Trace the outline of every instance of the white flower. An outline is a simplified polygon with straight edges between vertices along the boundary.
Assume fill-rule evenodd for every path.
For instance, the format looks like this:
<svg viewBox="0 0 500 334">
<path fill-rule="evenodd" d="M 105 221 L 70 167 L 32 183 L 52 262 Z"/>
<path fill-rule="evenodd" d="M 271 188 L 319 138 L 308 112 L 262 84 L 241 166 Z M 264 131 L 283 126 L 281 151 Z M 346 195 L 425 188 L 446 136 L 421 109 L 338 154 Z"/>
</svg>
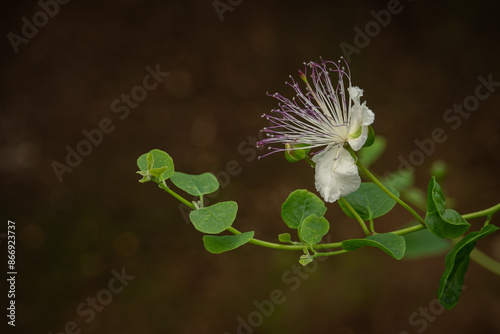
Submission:
<svg viewBox="0 0 500 334">
<path fill-rule="evenodd" d="M 355 151 L 361 149 L 368 137 L 368 126 L 374 122 L 374 114 L 366 105 L 366 101 L 361 104 L 360 99 L 363 94 L 363 90 L 351 85 L 349 69 L 346 63 L 348 71 L 335 62 L 323 60 L 321 64 L 310 62 L 306 68 L 305 73 L 299 72 L 301 78 L 308 88 L 304 94 L 297 83 L 292 77 L 292 83 L 287 83 L 296 91 L 296 97 L 290 100 L 277 93 L 272 96 L 280 100 L 279 109 L 271 110 L 278 116 L 264 115 L 273 125 L 262 130 L 267 133 L 268 137 L 257 144 L 261 146 L 275 144 L 307 144 L 295 149 L 326 147 L 318 153 L 311 159 L 316 163 L 315 182 L 316 188 L 326 202 L 334 202 L 358 189 L 361 182 L 355 161 L 349 152 L 343 147 L 348 144 Z M 287 148 L 269 146 L 271 153 L 287 150 Z M 307 77 L 307 67 L 310 67 L 312 86 Z M 334 74 L 337 80 L 334 87 L 329 74 Z M 345 87 L 347 83 L 347 95 Z"/>
</svg>

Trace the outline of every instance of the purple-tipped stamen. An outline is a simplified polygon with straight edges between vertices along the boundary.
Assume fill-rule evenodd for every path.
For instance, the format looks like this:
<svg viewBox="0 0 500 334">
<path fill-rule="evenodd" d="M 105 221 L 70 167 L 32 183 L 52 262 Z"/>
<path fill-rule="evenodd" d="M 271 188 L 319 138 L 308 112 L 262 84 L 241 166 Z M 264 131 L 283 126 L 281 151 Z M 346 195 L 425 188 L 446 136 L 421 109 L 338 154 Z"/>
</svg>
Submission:
<svg viewBox="0 0 500 334">
<path fill-rule="evenodd" d="M 314 148 L 331 145 L 342 145 L 347 141 L 350 128 L 352 100 L 346 96 L 345 89 L 351 87 L 350 70 L 346 62 L 347 71 L 338 63 L 322 60 L 321 64 L 313 62 L 306 64 L 304 72 L 299 70 L 299 76 L 306 85 L 305 92 L 301 89 L 298 82 L 291 76 L 291 83 L 285 83 L 294 89 L 296 96 L 291 100 L 278 93 L 267 94 L 277 99 L 279 108 L 270 111 L 276 115 L 262 115 L 272 124 L 262 130 L 269 137 L 258 142 L 257 147 L 268 146 L 270 152 L 258 158 L 278 152 L 292 150 L 289 148 L 272 146 L 276 144 L 299 143 L 308 145 L 296 149 Z M 334 72 L 338 78 L 335 89 L 330 76 Z M 308 69 L 311 80 L 307 79 Z"/>
</svg>

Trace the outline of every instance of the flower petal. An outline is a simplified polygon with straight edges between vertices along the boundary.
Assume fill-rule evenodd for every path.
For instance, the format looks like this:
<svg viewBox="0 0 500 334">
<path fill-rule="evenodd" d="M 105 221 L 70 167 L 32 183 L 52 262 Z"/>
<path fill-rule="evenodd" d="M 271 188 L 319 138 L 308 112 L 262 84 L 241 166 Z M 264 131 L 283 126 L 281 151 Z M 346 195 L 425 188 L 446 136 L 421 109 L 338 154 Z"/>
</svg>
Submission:
<svg viewBox="0 0 500 334">
<path fill-rule="evenodd" d="M 363 90 L 356 86 L 350 86 L 352 87 L 348 87 L 348 92 L 350 97 L 355 103 L 359 105 L 360 103 L 360 99 L 363 95 Z"/>
<path fill-rule="evenodd" d="M 318 191 L 326 202 L 333 203 L 341 197 L 350 194 L 359 188 L 361 181 L 355 161 L 348 151 L 342 147 L 338 146 L 329 146 L 325 151 L 316 155 L 313 159 L 316 163 L 315 184 Z"/>
<path fill-rule="evenodd" d="M 373 112 L 366 106 L 366 101 L 360 104 L 360 98 L 363 94 L 363 90 L 357 87 L 350 87 L 349 90 L 350 97 L 354 103 L 351 107 L 350 110 L 351 117 L 350 121 L 349 136 L 356 135 L 358 134 L 361 126 L 361 134 L 354 138 L 349 138 L 348 142 L 352 149 L 356 151 L 362 148 L 367 139 L 368 131 L 368 126 L 374 122 L 375 116 Z"/>
<path fill-rule="evenodd" d="M 368 135 L 368 126 L 362 126 L 362 131 L 360 136 L 359 134 L 359 137 L 352 139 L 348 139 L 348 142 L 352 149 L 356 151 L 357 151 L 362 148 L 367 139 Z"/>
<path fill-rule="evenodd" d="M 362 111 L 362 121 L 361 119 L 362 125 L 369 125 L 373 123 L 375 118 L 375 116 L 372 110 L 369 109 L 366 105 L 366 101 L 361 105 Z"/>
</svg>

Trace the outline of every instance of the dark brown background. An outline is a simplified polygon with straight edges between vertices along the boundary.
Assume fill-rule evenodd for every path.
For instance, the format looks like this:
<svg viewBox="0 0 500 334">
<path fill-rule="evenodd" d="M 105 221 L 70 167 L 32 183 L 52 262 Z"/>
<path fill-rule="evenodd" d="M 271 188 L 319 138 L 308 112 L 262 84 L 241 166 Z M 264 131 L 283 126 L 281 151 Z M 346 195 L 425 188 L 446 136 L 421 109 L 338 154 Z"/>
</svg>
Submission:
<svg viewBox="0 0 500 334">
<path fill-rule="evenodd" d="M 244 1 L 220 21 L 211 1 L 73 1 L 60 7 L 59 13 L 15 54 L 6 36 L 10 32 L 20 33 L 23 15 L 29 18 L 40 9 L 35 1 L 12 1 L 2 7 L 3 59 L 0 80 L 2 95 L 0 100 L 2 133 L 0 173 L 2 221 L 13 220 L 17 225 L 17 312 L 16 333 L 58 333 L 68 321 L 76 321 L 84 333 L 236 333 L 238 315 L 245 318 L 256 308 L 251 302 L 267 299 L 274 288 L 284 291 L 286 299 L 255 333 L 416 333 L 420 326 L 410 326 L 408 316 L 433 302 L 445 259 L 441 256 L 415 261 L 395 261 L 373 248 L 326 260 L 294 291 L 280 277 L 296 263 L 300 254 L 275 251 L 250 245 L 220 256 L 205 252 L 200 234 L 183 221 L 176 201 L 151 184 L 139 185 L 135 158 L 155 147 L 170 152 L 178 170 L 193 173 L 225 171 L 227 162 L 235 159 L 242 169 L 220 193 L 216 200 L 236 199 L 240 207 L 236 228 L 255 231 L 258 238 L 275 241 L 278 233 L 287 232 L 278 210 L 289 192 L 300 187 L 313 190 L 313 171 L 305 164 L 288 164 L 278 155 L 259 160 L 251 158 L 253 150 L 240 153 L 237 148 L 267 123 L 259 116 L 277 105 L 265 92 L 292 93 L 283 83 L 307 61 L 341 57 L 340 42 L 353 43 L 354 29 L 374 20 L 369 11 L 386 9 L 386 1 Z M 384 157 L 372 167 L 380 174 L 397 168 L 399 154 L 407 158 L 416 147 L 413 140 L 429 138 L 434 128 L 443 128 L 449 138 L 416 170 L 417 184 L 425 190 L 429 165 L 437 159 L 445 159 L 452 169 L 444 185 L 461 213 L 487 208 L 499 202 L 499 93 L 492 94 L 456 131 L 443 121 L 444 111 L 473 94 L 480 75 L 500 81 L 498 8 L 493 0 L 474 4 L 468 1 L 402 1 L 403 9 L 350 63 L 354 83 L 365 90 L 365 100 L 376 115 L 375 130 L 390 141 Z M 472 263 L 465 282 L 467 286 L 457 307 L 428 322 L 426 333 L 499 333 L 500 292 L 499 277 Z M 83 139 L 82 130 L 97 127 L 102 118 L 110 118 L 116 128 L 59 184 L 51 165 L 55 161 L 64 162 L 67 144 L 74 148 Z M 171 75 L 122 121 L 110 109 L 111 102 L 141 83 L 147 67 L 157 65 Z M 75 312 L 78 305 L 107 286 L 113 269 L 123 269 L 136 277 L 89 325 Z M 328 213 L 331 240 L 361 236 L 359 227 L 332 204 Z M 380 231 L 401 226 L 410 220 L 407 213 L 398 209 L 378 222 Z M 481 242 L 479 247 L 500 261 L 499 235 Z"/>
</svg>

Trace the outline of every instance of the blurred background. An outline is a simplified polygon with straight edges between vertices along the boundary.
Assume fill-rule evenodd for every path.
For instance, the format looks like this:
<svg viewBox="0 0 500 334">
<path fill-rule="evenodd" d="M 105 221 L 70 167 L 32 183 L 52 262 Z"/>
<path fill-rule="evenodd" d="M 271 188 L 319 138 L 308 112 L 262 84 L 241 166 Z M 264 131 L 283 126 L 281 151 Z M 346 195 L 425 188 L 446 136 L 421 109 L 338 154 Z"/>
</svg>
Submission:
<svg viewBox="0 0 500 334">
<path fill-rule="evenodd" d="M 240 207 L 235 227 L 243 231 L 255 230 L 257 238 L 273 241 L 288 228 L 280 219 L 280 206 L 292 190 L 302 188 L 314 191 L 314 172 L 306 163 L 290 164 L 279 154 L 258 160 L 254 145 L 260 129 L 268 124 L 260 115 L 278 105 L 266 92 L 292 96 L 292 90 L 283 83 L 311 60 L 349 58 L 353 84 L 365 89 L 364 99 L 376 115 L 374 130 L 388 139 L 387 151 L 372 167 L 379 175 L 394 170 L 418 148 L 414 141 L 430 138 L 434 129 L 442 128 L 447 138 L 415 168 L 416 186 L 426 190 L 431 163 L 441 158 L 449 164 L 450 172 L 443 186 L 459 212 L 470 213 L 499 203 L 500 95 L 498 86 L 467 115 L 445 121 L 445 111 L 475 94 L 481 76 L 500 83 L 498 6 L 496 1 L 471 2 L 467 1 L 292 1 L 72 1 L 66 4 L 43 1 L 11 1 L 2 7 L 1 118 L 0 169 L 2 226 L 0 233 L 6 233 L 7 219 L 16 222 L 17 315 L 14 333 L 221 333 L 500 333 L 500 278 L 472 262 L 465 280 L 466 287 L 456 308 L 445 312 L 435 303 L 438 285 L 444 266 L 444 255 L 415 260 L 395 261 L 376 249 L 365 249 L 324 261 L 306 271 L 297 272 L 299 253 L 270 250 L 250 245 L 219 255 L 210 254 L 203 248 L 202 235 L 186 222 L 177 202 L 152 184 L 138 184 L 136 158 L 154 148 L 165 150 L 174 158 L 176 170 L 191 173 L 213 172 L 220 177 L 224 186 L 212 201 L 236 200 Z M 360 228 L 333 203 L 326 214 L 332 226 L 328 235 L 331 241 L 363 236 Z M 378 222 L 378 231 L 388 231 L 411 222 L 409 214 L 397 208 Z M 283 293 L 282 303 L 260 318 L 256 304 L 269 299 L 276 288 Z M 500 235 L 493 235 L 479 243 L 478 248 L 500 261 Z M 53 166 L 67 165 L 68 148 L 87 153 L 57 175 Z M 84 147 L 85 131 L 106 129 L 97 145 Z M 394 13 L 379 25 L 374 17 L 388 7 Z M 156 70 L 165 73 L 152 80 L 143 78 Z M 123 288 L 112 278 L 126 273 Z M 479 229 L 483 221 L 473 221 L 473 229 Z M 368 39 L 357 36 L 370 28 Z M 132 94 L 137 102 L 124 100 Z M 116 292 L 109 293 L 111 281 Z M 0 247 L 5 250 L 5 234 Z"/>
</svg>

